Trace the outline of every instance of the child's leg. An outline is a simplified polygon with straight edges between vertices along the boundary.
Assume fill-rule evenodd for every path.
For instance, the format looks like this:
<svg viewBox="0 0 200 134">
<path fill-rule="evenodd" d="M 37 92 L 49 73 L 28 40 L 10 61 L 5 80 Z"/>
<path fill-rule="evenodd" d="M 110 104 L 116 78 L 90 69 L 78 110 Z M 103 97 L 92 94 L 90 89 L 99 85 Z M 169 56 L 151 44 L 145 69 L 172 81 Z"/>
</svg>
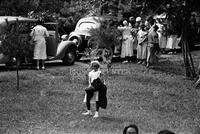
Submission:
<svg viewBox="0 0 200 134">
<path fill-rule="evenodd" d="M 87 100 L 86 104 L 87 110 L 90 110 L 90 101 Z"/>
<path fill-rule="evenodd" d="M 100 102 L 96 101 L 96 110 L 98 113 L 99 109 L 99 103 Z"/>
<path fill-rule="evenodd" d="M 86 97 L 86 102 L 87 112 L 81 114 L 86 115 L 92 115 L 92 113 L 90 109 L 90 98 L 88 97 Z"/>
<path fill-rule="evenodd" d="M 94 118 L 98 118 L 99 116 L 99 103 L 100 102 L 96 101 L 96 111 L 94 116 L 92 117 Z"/>
</svg>

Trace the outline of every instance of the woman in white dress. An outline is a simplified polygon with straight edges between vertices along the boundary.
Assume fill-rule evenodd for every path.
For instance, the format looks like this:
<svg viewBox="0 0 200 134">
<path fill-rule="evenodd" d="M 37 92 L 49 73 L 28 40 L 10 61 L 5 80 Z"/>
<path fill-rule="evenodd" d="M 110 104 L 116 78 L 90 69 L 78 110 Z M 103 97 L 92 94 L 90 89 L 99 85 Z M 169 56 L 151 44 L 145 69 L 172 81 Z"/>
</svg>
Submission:
<svg viewBox="0 0 200 134">
<path fill-rule="evenodd" d="M 44 62 L 46 58 L 47 60 L 46 47 L 46 42 L 45 37 L 48 37 L 49 35 L 49 34 L 46 28 L 40 24 L 36 25 L 32 30 L 31 34 L 30 34 L 32 38 L 32 39 L 35 43 L 34 50 L 34 55 L 33 59 L 37 60 L 36 61 L 36 69 L 39 70 L 39 62 L 41 59 L 42 63 L 42 68 L 44 71 L 45 67 Z"/>
<path fill-rule="evenodd" d="M 157 32 L 158 34 L 159 42 L 159 46 L 161 50 L 161 53 L 164 53 L 165 51 L 165 50 L 167 43 L 166 30 L 166 26 L 165 28 L 164 23 L 163 25 L 160 19 L 157 19 L 157 24 L 156 24 L 159 28 Z"/>
<path fill-rule="evenodd" d="M 180 41 L 180 38 L 178 38 L 178 34 L 177 27 L 178 24 L 176 24 L 175 20 L 171 20 L 173 21 L 169 21 L 168 24 L 168 30 L 167 43 L 166 48 L 170 50 L 174 53 L 176 53 L 176 50 L 181 48 L 178 46 L 178 45 Z"/>
<path fill-rule="evenodd" d="M 118 29 L 122 31 L 122 36 L 123 38 L 121 50 L 121 58 L 122 58 L 126 59 L 122 62 L 124 63 L 127 63 L 129 58 L 133 56 L 133 44 L 134 40 L 132 34 L 132 28 L 126 20 L 124 22 L 123 20 L 123 25 L 125 26 L 119 26 Z"/>
</svg>

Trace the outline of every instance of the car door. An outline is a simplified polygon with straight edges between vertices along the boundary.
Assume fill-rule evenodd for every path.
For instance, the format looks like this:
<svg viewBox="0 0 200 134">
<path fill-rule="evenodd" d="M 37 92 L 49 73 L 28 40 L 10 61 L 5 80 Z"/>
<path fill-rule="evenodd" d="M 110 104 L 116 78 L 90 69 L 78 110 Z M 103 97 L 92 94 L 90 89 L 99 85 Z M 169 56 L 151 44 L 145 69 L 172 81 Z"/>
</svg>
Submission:
<svg viewBox="0 0 200 134">
<path fill-rule="evenodd" d="M 57 24 L 55 23 L 44 23 L 44 27 L 46 27 L 49 34 L 49 37 L 46 37 L 46 42 L 47 50 L 46 48 L 48 59 L 52 59 L 51 58 L 56 56 L 57 49 L 59 40 L 57 28 Z"/>
</svg>

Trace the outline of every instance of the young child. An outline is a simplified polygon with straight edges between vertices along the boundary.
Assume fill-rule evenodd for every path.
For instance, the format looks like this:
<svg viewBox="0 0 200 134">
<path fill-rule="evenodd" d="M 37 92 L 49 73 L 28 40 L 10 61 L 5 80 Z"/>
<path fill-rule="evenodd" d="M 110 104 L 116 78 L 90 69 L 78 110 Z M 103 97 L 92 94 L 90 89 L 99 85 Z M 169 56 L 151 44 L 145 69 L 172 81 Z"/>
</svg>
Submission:
<svg viewBox="0 0 200 134">
<path fill-rule="evenodd" d="M 99 98 L 99 91 L 94 91 L 93 94 L 92 98 L 87 96 L 89 95 L 86 92 L 84 99 L 85 104 L 86 102 L 87 112 L 81 114 L 86 115 L 92 115 L 92 113 L 90 107 L 90 102 L 94 102 L 95 100 L 96 104 L 96 111 L 94 116 L 92 117 L 94 118 L 98 118 L 99 116 L 99 106 L 98 102 Z M 92 61 L 91 64 L 91 68 L 92 70 L 90 71 L 88 77 L 89 75 L 89 87 L 88 85 L 87 89 L 91 88 L 95 88 L 92 85 L 93 80 L 98 79 L 96 78 L 100 78 L 101 73 L 100 68 L 100 63 L 97 61 Z"/>
</svg>

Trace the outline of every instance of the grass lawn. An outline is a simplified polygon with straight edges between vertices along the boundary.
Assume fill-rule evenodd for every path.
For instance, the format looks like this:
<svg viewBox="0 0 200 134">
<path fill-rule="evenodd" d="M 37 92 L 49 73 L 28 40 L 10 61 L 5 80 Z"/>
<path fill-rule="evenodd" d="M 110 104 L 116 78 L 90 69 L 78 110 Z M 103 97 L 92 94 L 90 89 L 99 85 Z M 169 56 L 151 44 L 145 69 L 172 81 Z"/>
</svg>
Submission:
<svg viewBox="0 0 200 134">
<path fill-rule="evenodd" d="M 194 88 L 192 81 L 185 79 L 182 56 L 178 54 L 174 56 L 162 56 L 158 65 L 150 69 L 134 63 L 123 64 L 114 62 L 113 67 L 112 74 L 106 76 L 106 84 L 108 88 L 107 94 L 108 100 L 108 106 L 106 110 L 100 108 L 100 118 L 94 119 L 90 116 L 84 116 L 80 114 L 85 111 L 85 104 L 83 103 L 84 93 L 84 89 L 87 85 L 87 81 L 85 76 L 87 67 L 77 64 L 71 67 L 57 66 L 50 66 L 44 71 L 39 71 L 27 69 L 20 70 L 20 91 L 16 90 L 16 71 L 0 71 L 0 134 L 121 134 L 124 127 L 129 124 L 134 124 L 138 125 L 141 134 L 150 133 L 154 134 L 162 129 L 169 129 L 179 134 L 200 134 L 200 91 Z M 194 51 L 193 56 L 196 64 L 200 57 L 200 51 Z M 93 110 L 96 105 L 92 105 Z"/>
</svg>

